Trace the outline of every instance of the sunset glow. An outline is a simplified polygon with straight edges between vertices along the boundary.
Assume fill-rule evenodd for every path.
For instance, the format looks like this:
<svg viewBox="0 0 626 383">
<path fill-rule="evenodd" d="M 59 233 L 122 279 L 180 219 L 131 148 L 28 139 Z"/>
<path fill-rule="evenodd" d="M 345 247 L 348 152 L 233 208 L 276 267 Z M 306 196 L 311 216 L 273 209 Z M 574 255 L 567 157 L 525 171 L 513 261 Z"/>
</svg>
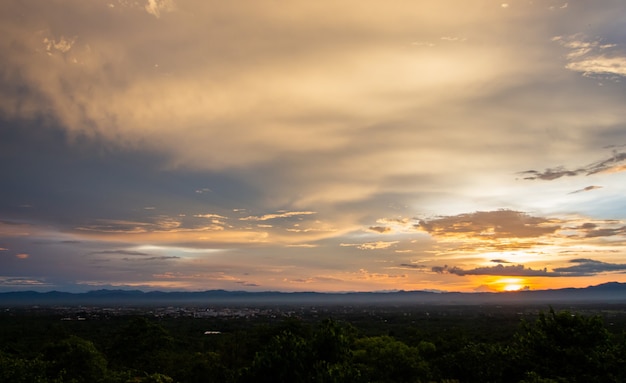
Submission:
<svg viewBox="0 0 626 383">
<path fill-rule="evenodd" d="M 507 279 L 503 279 L 499 282 L 503 285 L 502 289 L 504 291 L 518 291 L 524 288 L 523 280 L 519 278 L 511 278 Z"/>
<path fill-rule="evenodd" d="M 1 38 L 0 115 L 0 290 L 81 291 L 104 288 L 155 290 L 346 291 L 426 290 L 471 292 L 582 287 L 611 281 L 626 282 L 626 41 L 623 33 L 626 8 L 614 0 L 511 2 L 449 0 L 413 2 L 255 2 L 243 4 L 216 1 L 10 0 L 0 3 Z"/>
</svg>

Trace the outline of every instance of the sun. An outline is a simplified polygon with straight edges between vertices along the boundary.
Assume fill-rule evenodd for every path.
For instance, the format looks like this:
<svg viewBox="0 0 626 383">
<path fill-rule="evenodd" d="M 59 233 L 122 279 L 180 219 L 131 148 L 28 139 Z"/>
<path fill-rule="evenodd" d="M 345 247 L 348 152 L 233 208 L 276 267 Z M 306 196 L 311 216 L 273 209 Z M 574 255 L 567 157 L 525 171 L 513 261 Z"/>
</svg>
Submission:
<svg viewBox="0 0 626 383">
<path fill-rule="evenodd" d="M 524 286 L 520 284 L 512 283 L 510 284 L 508 284 L 504 285 L 503 290 L 504 291 L 510 292 L 511 291 L 517 291 L 521 290 Z"/>
<path fill-rule="evenodd" d="M 523 278 L 502 278 L 497 280 L 493 285 L 498 287 L 496 288 L 501 291 L 509 292 L 522 290 L 525 286 Z"/>
</svg>

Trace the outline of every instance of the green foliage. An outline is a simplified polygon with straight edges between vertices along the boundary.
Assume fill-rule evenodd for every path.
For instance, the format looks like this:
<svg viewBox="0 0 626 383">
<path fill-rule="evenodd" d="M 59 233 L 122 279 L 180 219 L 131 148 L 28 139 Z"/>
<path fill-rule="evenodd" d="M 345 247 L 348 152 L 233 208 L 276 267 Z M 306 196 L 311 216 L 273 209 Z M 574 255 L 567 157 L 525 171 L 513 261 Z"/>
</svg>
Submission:
<svg viewBox="0 0 626 383">
<path fill-rule="evenodd" d="M 342 321 L 288 318 L 284 320 L 276 318 L 155 318 L 122 316 L 90 321 L 60 321 L 56 318 L 28 316 L 24 319 L 0 315 L 0 382 L 33 383 L 201 383 L 288 382 L 335 383 L 350 382 L 473 383 L 506 382 L 531 383 L 626 382 L 626 332 L 626 317 L 610 317 L 615 326 L 606 327 L 602 317 L 553 311 L 534 315 L 534 320 L 520 323 L 517 314 L 497 317 L 492 326 L 502 327 L 490 332 L 491 315 L 481 314 L 468 317 L 463 313 L 451 310 L 441 315 L 428 316 L 423 313 L 398 315 L 391 312 L 375 316 L 357 313 Z M 219 330 L 219 335 L 204 335 L 205 330 Z"/>
<path fill-rule="evenodd" d="M 378 336 L 374 337 L 361 338 L 356 343 L 355 360 L 358 364 L 360 369 L 368 382 L 413 382 L 419 379 L 425 379 L 429 378 L 429 369 L 427 364 L 421 357 L 417 347 L 411 347 L 389 336 Z"/>
<path fill-rule="evenodd" d="M 351 364 L 351 347 L 353 339 L 353 332 L 349 327 L 343 326 L 332 320 L 326 320 L 310 339 L 294 334 L 288 330 L 274 337 L 270 342 L 261 352 L 257 353 L 250 368 L 246 370 L 243 376 L 243 381 L 259 382 L 355 382 L 359 375 L 359 371 Z"/>
<path fill-rule="evenodd" d="M 65 381 L 79 383 L 87 382 L 92 383 L 104 382 L 107 375 L 107 361 L 103 354 L 98 350 L 92 342 L 73 335 L 68 338 L 51 344 L 44 349 L 44 359 L 49 362 L 48 375 L 53 377 L 57 377 Z"/>
<path fill-rule="evenodd" d="M 558 313 L 551 309 L 548 314 L 542 313 L 534 324 L 524 323 L 518 335 L 516 345 L 518 349 L 517 360 L 520 366 L 527 372 L 535 373 L 539 377 L 570 382 L 608 382 L 617 381 L 615 377 L 619 371 L 609 333 L 600 317 L 575 315 L 565 311 Z"/>
<path fill-rule="evenodd" d="M 560 380 L 556 380 L 548 378 L 543 378 L 540 376 L 535 372 L 528 372 L 526 378 L 520 381 L 519 383 L 564 383 L 564 381 Z"/>
<path fill-rule="evenodd" d="M 173 383 L 174 381 L 172 378 L 166 375 L 158 373 L 151 374 L 147 374 L 142 377 L 135 377 L 131 379 L 126 381 L 125 383 Z"/>
<path fill-rule="evenodd" d="M 255 357 L 251 367 L 247 374 L 246 380 L 257 382 L 292 382 L 294 383 L 305 382 L 310 374 L 310 368 L 313 361 L 309 346 L 305 339 L 290 332 L 286 332 L 277 336 L 260 352 Z"/>
<path fill-rule="evenodd" d="M 0 352 L 0 382 L 25 383 L 43 383 L 48 382 L 46 372 L 48 364 L 39 358 L 35 359 L 26 359 L 10 356 Z"/>
<path fill-rule="evenodd" d="M 109 351 L 112 360 L 116 366 L 121 366 L 148 373 L 155 373 L 167 370 L 171 361 L 171 351 L 173 348 L 174 340 L 166 330 L 160 325 L 153 323 L 142 317 L 134 318 L 114 336 L 113 342 Z"/>
<path fill-rule="evenodd" d="M 509 360 L 508 349 L 499 344 L 469 342 L 459 348 L 447 358 L 446 371 L 449 375 L 461 378 L 462 382 L 477 383 L 502 382 L 510 380 L 506 361 Z"/>
<path fill-rule="evenodd" d="M 204 353 L 196 353 L 192 355 L 187 355 L 177 364 L 179 373 L 176 376 L 178 381 L 189 383 L 226 383 L 235 381 L 235 374 L 233 370 L 228 368 L 222 361 L 221 355 L 216 352 L 206 352 Z"/>
</svg>

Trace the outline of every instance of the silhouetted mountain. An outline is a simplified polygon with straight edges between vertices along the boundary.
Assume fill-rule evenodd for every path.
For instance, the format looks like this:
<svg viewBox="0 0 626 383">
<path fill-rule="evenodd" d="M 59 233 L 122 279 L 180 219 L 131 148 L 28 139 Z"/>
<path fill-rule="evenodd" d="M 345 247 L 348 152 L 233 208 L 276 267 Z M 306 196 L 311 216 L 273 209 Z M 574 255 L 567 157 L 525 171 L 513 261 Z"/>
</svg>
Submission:
<svg viewBox="0 0 626 383">
<path fill-rule="evenodd" d="M 571 288 L 548 290 L 531 290 L 512 292 L 488 293 L 470 293 L 419 291 L 326 293 L 310 292 L 277 292 L 273 291 L 257 292 L 214 290 L 199 292 L 171 292 L 155 291 L 145 292 L 138 290 L 97 290 L 84 293 L 72 293 L 53 291 L 44 293 L 29 291 L 0 293 L 0 306 L 65 305 L 120 306 L 177 305 L 355 305 L 464 305 L 487 304 L 555 304 L 582 303 L 626 303 L 626 283 L 611 282 L 585 288 Z"/>
</svg>

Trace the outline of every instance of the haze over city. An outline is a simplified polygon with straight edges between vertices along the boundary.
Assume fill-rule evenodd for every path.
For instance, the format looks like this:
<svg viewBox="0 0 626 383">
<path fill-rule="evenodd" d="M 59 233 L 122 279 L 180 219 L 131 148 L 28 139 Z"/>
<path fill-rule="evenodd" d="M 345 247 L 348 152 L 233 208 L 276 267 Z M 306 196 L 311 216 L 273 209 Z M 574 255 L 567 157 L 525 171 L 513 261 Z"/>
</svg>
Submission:
<svg viewBox="0 0 626 383">
<path fill-rule="evenodd" d="M 79 292 L 105 288 L 150 290 L 351 291 L 424 290 L 472 292 L 553 289 L 626 281 L 626 3 L 620 0 L 578 1 L 351 1 L 230 2 L 195 0 L 19 0 L 0 2 L 0 266 L 0 291 L 34 290 Z"/>
</svg>

